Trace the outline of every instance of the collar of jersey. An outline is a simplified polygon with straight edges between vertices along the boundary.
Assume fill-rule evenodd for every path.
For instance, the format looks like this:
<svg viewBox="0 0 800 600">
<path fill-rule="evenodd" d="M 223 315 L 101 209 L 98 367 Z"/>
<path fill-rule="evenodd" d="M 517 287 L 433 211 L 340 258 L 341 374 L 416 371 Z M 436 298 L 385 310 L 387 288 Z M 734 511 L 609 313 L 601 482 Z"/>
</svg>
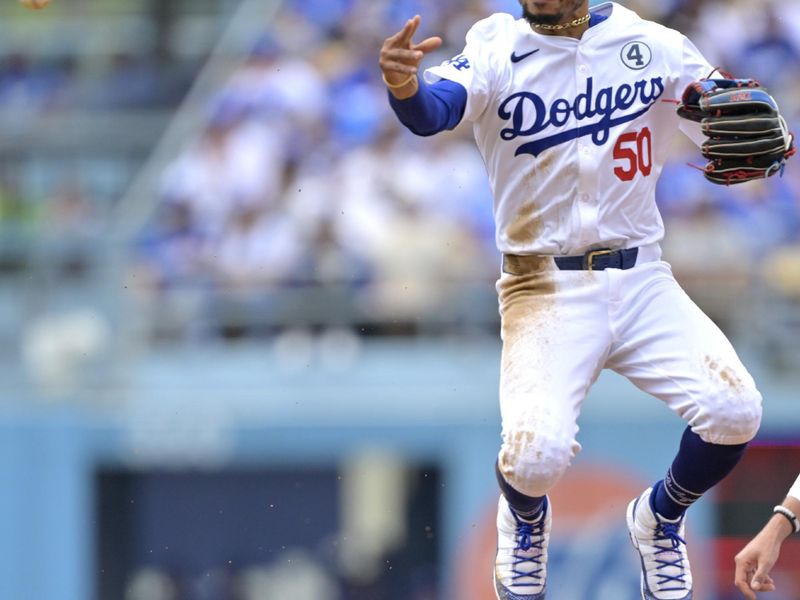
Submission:
<svg viewBox="0 0 800 600">
<path fill-rule="evenodd" d="M 580 39 L 562 36 L 554 36 L 541 34 L 533 30 L 525 19 L 521 18 L 516 21 L 524 33 L 531 33 L 540 39 L 549 41 L 556 45 L 562 45 L 569 46 L 578 44 L 594 36 L 597 30 L 601 30 L 606 27 L 608 22 L 612 20 L 619 7 L 616 2 L 610 1 L 590 7 L 590 12 L 593 22 L 595 16 L 603 15 L 605 18 L 590 26 Z"/>
</svg>

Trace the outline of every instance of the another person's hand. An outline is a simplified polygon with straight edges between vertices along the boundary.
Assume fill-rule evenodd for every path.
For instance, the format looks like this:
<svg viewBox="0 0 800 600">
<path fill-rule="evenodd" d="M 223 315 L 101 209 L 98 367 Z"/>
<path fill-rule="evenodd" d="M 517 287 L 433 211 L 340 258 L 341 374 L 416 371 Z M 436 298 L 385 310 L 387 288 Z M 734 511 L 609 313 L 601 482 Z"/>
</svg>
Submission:
<svg viewBox="0 0 800 600">
<path fill-rule="evenodd" d="M 385 40 L 381 48 L 379 63 L 385 82 L 393 95 L 399 99 L 407 98 L 414 95 L 418 89 L 417 72 L 424 55 L 440 47 L 442 43 L 442 39 L 438 37 L 430 37 L 417 44 L 412 43 L 412 38 L 418 28 L 422 18 L 417 15 L 407 21 L 403 29 Z"/>
<path fill-rule="evenodd" d="M 791 531 L 785 519 L 779 515 L 775 515 L 765 526 L 735 557 L 735 585 L 748 600 L 757 600 L 756 592 L 767 592 L 775 590 L 775 585 L 769 573 L 778 559 L 782 542 Z"/>
</svg>

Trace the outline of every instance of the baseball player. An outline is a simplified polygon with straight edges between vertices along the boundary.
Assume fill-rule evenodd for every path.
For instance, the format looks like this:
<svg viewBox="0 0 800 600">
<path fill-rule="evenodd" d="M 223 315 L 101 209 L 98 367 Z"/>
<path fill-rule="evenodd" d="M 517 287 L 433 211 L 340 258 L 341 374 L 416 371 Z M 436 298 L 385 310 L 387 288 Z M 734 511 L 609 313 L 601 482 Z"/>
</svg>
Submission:
<svg viewBox="0 0 800 600">
<path fill-rule="evenodd" d="M 675 458 L 664 477 L 631 501 L 626 514 L 632 542 L 641 557 L 641 595 L 650 600 L 691 600 L 692 580 L 684 539 L 684 512 L 733 469 L 760 425 L 762 396 L 725 336 L 682 291 L 661 255 L 662 223 L 653 194 L 673 136 L 682 128 L 703 148 L 706 178 L 716 183 L 735 183 L 780 172 L 794 144 L 772 98 L 752 80 L 704 80 L 714 69 L 682 34 L 648 21 L 612 1 L 589 9 L 587 0 L 521 0 L 522 18 L 497 13 L 471 27 L 462 53 L 418 76 L 420 60 L 443 43 L 437 36 L 414 43 L 419 15 L 383 43 L 379 61 L 391 105 L 401 122 L 417 135 L 431 135 L 469 120 L 486 165 L 493 194 L 497 245 L 502 255 L 502 272 L 497 283 L 503 342 L 500 385 L 502 443 L 495 467 L 501 492 L 497 518 L 498 541 L 494 577 L 499 600 L 542 600 L 546 592 L 548 543 L 553 512 L 547 496 L 579 450 L 577 418 L 588 390 L 603 368 L 611 368 L 665 403 L 687 423 Z"/>
<path fill-rule="evenodd" d="M 791 533 L 800 533 L 800 521 L 797 516 L 800 512 L 800 477 L 799 475 L 784 502 L 773 509 L 773 516 L 762 529 L 735 557 L 735 584 L 748 600 L 756 600 L 756 591 L 775 591 L 775 585 L 769 573 L 778 559 L 782 543 Z"/>
</svg>

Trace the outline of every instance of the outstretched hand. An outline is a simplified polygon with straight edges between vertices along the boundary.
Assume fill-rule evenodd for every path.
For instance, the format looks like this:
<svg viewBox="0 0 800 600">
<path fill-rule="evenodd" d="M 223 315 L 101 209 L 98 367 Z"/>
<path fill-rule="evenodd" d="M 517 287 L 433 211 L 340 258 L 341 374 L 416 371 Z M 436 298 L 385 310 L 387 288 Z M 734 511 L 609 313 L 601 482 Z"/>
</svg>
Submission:
<svg viewBox="0 0 800 600">
<path fill-rule="evenodd" d="M 382 71 L 384 79 L 393 94 L 399 98 L 406 98 L 412 96 L 416 92 L 418 84 L 416 77 L 420 63 L 426 54 L 440 47 L 443 41 L 439 36 L 430 37 L 417 44 L 413 43 L 412 39 L 418 28 L 421 21 L 420 14 L 407 21 L 403 29 L 386 39 L 383 44 L 380 53 L 379 65 Z"/>
</svg>

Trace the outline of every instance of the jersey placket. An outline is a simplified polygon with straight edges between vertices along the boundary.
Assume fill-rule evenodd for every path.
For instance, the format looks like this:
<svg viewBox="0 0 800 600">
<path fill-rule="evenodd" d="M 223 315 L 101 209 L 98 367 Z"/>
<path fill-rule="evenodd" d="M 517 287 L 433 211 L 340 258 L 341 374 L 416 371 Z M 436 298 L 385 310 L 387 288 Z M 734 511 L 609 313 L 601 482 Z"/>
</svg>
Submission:
<svg viewBox="0 0 800 600">
<path fill-rule="evenodd" d="M 578 245 L 583 248 L 596 244 L 599 239 L 598 219 L 599 215 L 596 200 L 597 189 L 598 149 L 592 141 L 590 136 L 577 137 L 578 167 L 578 177 L 576 191 L 576 201 L 580 223 L 578 234 Z M 576 90 L 581 91 L 586 89 L 587 79 L 592 76 L 591 66 L 579 44 L 576 53 Z"/>
</svg>

